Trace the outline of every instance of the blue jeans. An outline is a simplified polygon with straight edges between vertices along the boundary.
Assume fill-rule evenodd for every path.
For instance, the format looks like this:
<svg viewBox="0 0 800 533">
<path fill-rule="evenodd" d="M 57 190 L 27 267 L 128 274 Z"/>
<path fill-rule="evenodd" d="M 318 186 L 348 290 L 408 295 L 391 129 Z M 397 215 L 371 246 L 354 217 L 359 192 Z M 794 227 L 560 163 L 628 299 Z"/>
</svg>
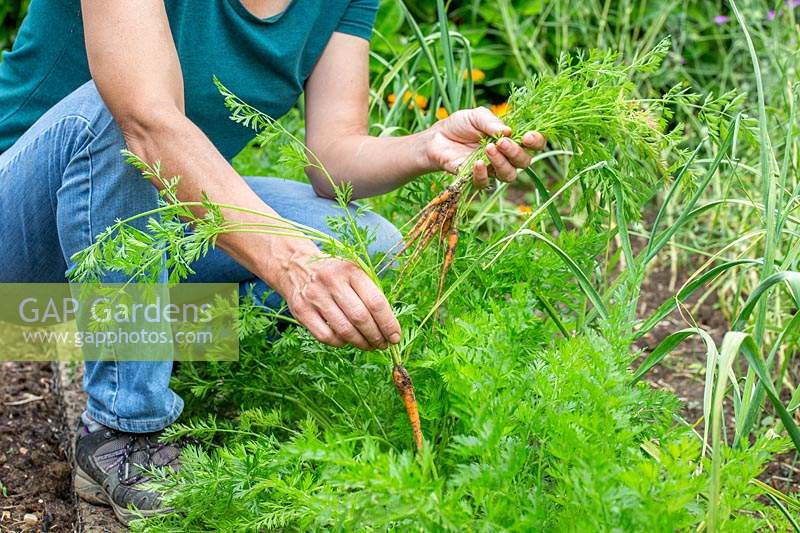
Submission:
<svg viewBox="0 0 800 533">
<path fill-rule="evenodd" d="M 7 151 L 0 156 L 0 283 L 64 283 L 71 256 L 91 243 L 96 235 L 119 218 L 123 218 L 157 207 L 157 189 L 124 160 L 120 151 L 126 146 L 121 132 L 99 95 L 93 82 L 88 82 L 50 109 Z M 172 423 L 181 413 L 184 402 L 169 387 L 172 362 L 95 362 L 85 363 L 84 388 L 88 395 L 87 413 L 97 422 L 115 429 L 130 432 L 149 432 L 161 429 Z M 328 232 L 326 218 L 340 213 L 337 203 L 316 196 L 309 185 L 275 178 L 247 177 L 246 182 L 264 201 L 284 217 Z M 241 288 L 253 285 L 257 293 L 265 293 L 270 289 L 251 273 L 216 248 L 194 266 L 196 273 L 187 281 L 240 283 Z M 388 251 L 402 238 L 396 228 L 378 215 L 367 212 L 360 217 L 359 225 L 371 227 L 375 236 L 370 252 Z M 117 275 L 102 280 L 108 282 L 124 281 Z M 267 299 L 267 304 L 278 305 L 279 297 Z"/>
</svg>

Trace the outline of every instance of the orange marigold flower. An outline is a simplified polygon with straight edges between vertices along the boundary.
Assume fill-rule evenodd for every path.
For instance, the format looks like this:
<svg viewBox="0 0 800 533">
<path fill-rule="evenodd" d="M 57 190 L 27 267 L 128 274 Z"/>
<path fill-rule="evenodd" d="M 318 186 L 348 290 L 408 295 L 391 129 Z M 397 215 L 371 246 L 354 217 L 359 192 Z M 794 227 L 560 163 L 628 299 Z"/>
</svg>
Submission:
<svg viewBox="0 0 800 533">
<path fill-rule="evenodd" d="M 423 109 L 427 108 L 428 102 L 428 98 L 424 96 L 415 93 L 413 96 L 415 104 L 420 108 Z M 404 98 L 404 103 L 410 99 L 410 95 L 408 99 Z M 409 104 L 409 109 L 412 109 L 412 104 Z"/>
<path fill-rule="evenodd" d="M 509 104 L 507 102 L 503 102 L 498 104 L 491 104 L 490 109 L 497 117 L 502 117 L 507 114 L 510 110 Z"/>
<path fill-rule="evenodd" d="M 408 103 L 408 109 L 413 109 L 415 105 L 422 109 L 426 109 L 428 102 L 428 98 L 417 93 L 413 93 L 410 91 L 406 91 L 403 96 L 403 103 Z M 397 97 L 393 92 L 387 96 L 387 101 L 390 106 L 394 105 L 397 99 Z"/>
<path fill-rule="evenodd" d="M 474 83 L 479 83 L 483 81 L 486 77 L 485 72 L 476 68 L 471 69 L 472 78 Z M 465 80 L 469 78 L 469 72 L 466 68 L 463 72 L 463 76 Z"/>
<path fill-rule="evenodd" d="M 439 107 L 436 111 L 435 115 L 438 120 L 441 120 L 446 118 L 450 115 L 444 107 Z"/>
<path fill-rule="evenodd" d="M 517 208 L 518 212 L 523 215 L 528 215 L 533 212 L 531 206 L 525 204 L 521 204 L 517 206 Z"/>
</svg>

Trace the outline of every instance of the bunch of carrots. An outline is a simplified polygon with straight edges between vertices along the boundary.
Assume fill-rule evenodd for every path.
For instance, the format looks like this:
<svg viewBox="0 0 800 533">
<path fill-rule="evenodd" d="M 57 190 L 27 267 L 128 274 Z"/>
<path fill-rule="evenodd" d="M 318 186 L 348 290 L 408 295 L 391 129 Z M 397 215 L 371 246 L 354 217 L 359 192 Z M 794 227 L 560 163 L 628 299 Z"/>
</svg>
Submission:
<svg viewBox="0 0 800 533">
<path fill-rule="evenodd" d="M 668 176 L 669 169 L 661 157 L 668 152 L 680 155 L 675 138 L 666 126 L 671 116 L 669 107 L 684 98 L 692 98 L 679 90 L 672 91 L 660 99 L 636 99 L 633 78 L 638 74 L 652 73 L 659 67 L 670 47 L 670 39 L 665 39 L 630 65 L 622 63 L 618 54 L 593 52 L 585 56 L 561 58 L 557 74 L 535 77 L 513 91 L 504 121 L 512 130 L 512 139 L 519 142 L 524 132 L 537 130 L 552 142 L 572 152 L 572 166 L 580 168 L 600 167 L 604 162 L 616 169 L 606 175 L 599 171 L 592 176 L 589 188 L 603 194 L 616 189 L 624 192 L 614 198 L 624 209 L 637 204 L 630 198 L 648 190 L 657 178 Z M 405 236 L 399 256 L 408 253 L 400 275 L 414 266 L 437 236 L 444 252 L 436 300 L 439 304 L 446 278 L 454 259 L 459 238 L 460 207 L 470 195 L 472 169 L 478 160 L 486 161 L 485 147 L 491 139 L 484 139 L 481 145 L 462 164 L 454 181 L 424 206 L 413 219 L 415 223 Z M 420 419 L 411 380 L 404 368 L 395 361 L 394 382 L 403 399 L 417 446 L 422 444 Z"/>
<path fill-rule="evenodd" d="M 632 80 L 635 74 L 653 72 L 660 64 L 670 45 L 666 39 L 629 66 L 620 62 L 618 54 L 592 52 L 588 57 L 562 58 L 557 74 L 532 78 L 525 85 L 515 89 L 508 101 L 509 109 L 503 120 L 512 130 L 512 139 L 520 143 L 525 132 L 534 130 L 543 134 L 548 140 L 573 153 L 572 166 L 585 168 L 603 161 L 618 167 L 618 175 L 624 172 L 621 188 L 630 195 L 648 190 L 655 176 L 667 174 L 667 169 L 662 160 L 662 153 L 674 148 L 674 137 L 665 129 L 671 113 L 667 106 L 687 96 L 680 92 L 671 93 L 660 99 L 640 100 L 634 97 L 635 87 Z M 437 302 L 441 295 L 448 271 L 452 265 L 459 237 L 458 228 L 459 206 L 469 195 L 472 169 L 478 160 L 487 161 L 485 150 L 487 143 L 498 139 L 485 138 L 476 150 L 463 162 L 454 181 L 428 203 L 415 217 L 416 223 L 406 235 L 399 255 L 410 251 L 402 270 L 411 269 L 437 234 L 445 251 L 438 287 Z M 607 188 L 611 189 L 610 179 L 599 174 L 597 186 L 601 193 Z"/>
<path fill-rule="evenodd" d="M 458 226 L 458 211 L 459 203 L 463 190 L 463 181 L 459 180 L 447 187 L 424 207 L 422 211 L 417 214 L 418 221 L 407 234 L 404 240 L 404 246 L 397 255 L 401 255 L 414 246 L 413 252 L 408 257 L 403 269 L 404 271 L 417 262 L 422 253 L 438 233 L 440 245 L 446 243 L 446 248 L 443 266 L 439 281 L 437 301 L 441 295 L 447 272 L 453 260 L 459 237 Z"/>
</svg>

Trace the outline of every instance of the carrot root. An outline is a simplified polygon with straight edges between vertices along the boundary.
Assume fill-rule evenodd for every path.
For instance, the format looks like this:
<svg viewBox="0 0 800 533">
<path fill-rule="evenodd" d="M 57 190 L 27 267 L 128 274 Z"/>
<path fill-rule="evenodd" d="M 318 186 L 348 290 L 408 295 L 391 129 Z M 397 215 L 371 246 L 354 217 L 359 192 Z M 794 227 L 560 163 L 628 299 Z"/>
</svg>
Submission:
<svg viewBox="0 0 800 533">
<path fill-rule="evenodd" d="M 402 249 L 396 254 L 399 256 L 403 254 L 412 247 L 413 244 L 435 223 L 438 216 L 438 210 L 433 208 L 429 209 L 426 208 L 426 210 L 422 212 L 420 219 L 417 223 L 407 235 L 405 239 L 405 243 Z"/>
<path fill-rule="evenodd" d="M 416 399 L 413 384 L 410 376 L 402 364 L 396 364 L 393 369 L 393 380 L 403 402 L 412 430 L 414 442 L 418 450 L 421 450 L 423 446 L 423 441 L 420 418 Z"/>
<path fill-rule="evenodd" d="M 426 208 L 430 208 L 444 203 L 450 200 L 456 190 L 449 186 L 440 193 L 435 197 L 427 204 Z"/>
<path fill-rule="evenodd" d="M 459 238 L 458 225 L 458 221 L 454 215 L 449 228 L 447 244 L 447 248 L 445 255 L 437 293 L 437 301 L 440 299 L 447 273 L 453 261 Z"/>
<path fill-rule="evenodd" d="M 439 242 L 442 243 L 446 240 L 450 232 L 450 229 L 457 214 L 458 206 L 457 201 L 454 201 L 446 208 L 444 216 L 444 220 L 440 227 Z"/>
<path fill-rule="evenodd" d="M 418 214 L 419 219 L 412 229 L 408 232 L 404 240 L 405 244 L 397 255 L 401 255 L 408 251 L 413 249 L 406 259 L 405 263 L 400 272 L 401 278 L 411 265 L 415 264 L 434 238 L 438 236 L 438 240 L 441 245 L 447 240 L 447 254 L 439 286 L 439 295 L 442 289 L 447 270 L 452 262 L 456 244 L 450 244 L 457 242 L 459 232 L 455 231 L 455 220 L 458 215 L 459 202 L 462 196 L 466 180 L 459 178 L 428 203 Z"/>
</svg>

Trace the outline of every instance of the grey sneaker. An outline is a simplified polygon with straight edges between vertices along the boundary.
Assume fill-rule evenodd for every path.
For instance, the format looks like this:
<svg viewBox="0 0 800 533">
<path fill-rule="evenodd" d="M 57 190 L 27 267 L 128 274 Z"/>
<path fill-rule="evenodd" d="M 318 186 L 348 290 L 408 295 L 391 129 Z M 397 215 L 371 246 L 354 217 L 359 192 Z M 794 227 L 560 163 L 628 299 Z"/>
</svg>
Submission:
<svg viewBox="0 0 800 533">
<path fill-rule="evenodd" d="M 77 433 L 75 449 L 76 468 L 75 475 L 75 490 L 79 497 L 90 503 L 100 505 L 110 505 L 118 519 L 125 524 L 138 517 L 130 510 L 134 508 L 145 517 L 171 512 L 172 509 L 162 508 L 160 496 L 155 492 L 142 489 L 142 484 L 150 480 L 145 470 L 155 467 L 177 469 L 180 452 L 180 447 L 173 444 L 162 444 L 157 441 L 161 432 L 141 434 L 120 432 L 95 423 L 88 425 L 83 421 Z"/>
</svg>

